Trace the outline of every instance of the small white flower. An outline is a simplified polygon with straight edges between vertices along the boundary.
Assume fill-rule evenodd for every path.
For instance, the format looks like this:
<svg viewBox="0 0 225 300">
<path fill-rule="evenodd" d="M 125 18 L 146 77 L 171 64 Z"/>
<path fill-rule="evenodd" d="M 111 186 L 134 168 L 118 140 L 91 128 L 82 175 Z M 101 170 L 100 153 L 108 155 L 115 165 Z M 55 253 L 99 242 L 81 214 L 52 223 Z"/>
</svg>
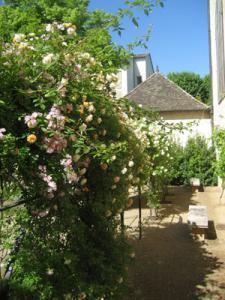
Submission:
<svg viewBox="0 0 225 300">
<path fill-rule="evenodd" d="M 63 77 L 61 80 L 60 84 L 63 86 L 69 85 L 68 84 L 68 79 Z"/>
<path fill-rule="evenodd" d="M 112 185 L 111 188 L 113 190 L 117 188 L 117 186 L 116 185 Z"/>
<path fill-rule="evenodd" d="M 97 119 L 97 123 L 100 124 L 101 124 L 102 120 L 100 117 Z"/>
<path fill-rule="evenodd" d="M 65 30 L 64 24 L 58 24 L 57 27 L 58 29 L 63 31 L 64 30 Z"/>
<path fill-rule="evenodd" d="M 106 80 L 110 82 L 112 81 L 112 76 L 109 74 L 106 75 Z"/>
<path fill-rule="evenodd" d="M 73 27 L 69 27 L 67 30 L 68 35 L 72 35 L 75 34 L 75 29 Z"/>
<path fill-rule="evenodd" d="M 131 173 L 128 177 L 129 180 L 132 180 L 133 179 L 133 175 Z"/>
<path fill-rule="evenodd" d="M 37 125 L 37 120 L 31 120 L 27 122 L 28 129 L 29 128 L 35 128 Z"/>
<path fill-rule="evenodd" d="M 125 168 L 127 167 L 123 168 L 121 172 L 123 175 L 127 173 L 127 168 Z"/>
<path fill-rule="evenodd" d="M 134 166 L 134 162 L 133 161 L 129 161 L 128 165 L 129 167 L 133 167 Z"/>
<path fill-rule="evenodd" d="M 50 268 L 48 268 L 47 271 L 47 275 L 51 276 L 52 275 L 54 274 L 54 270 Z"/>
<path fill-rule="evenodd" d="M 54 32 L 54 26 L 51 24 L 47 24 L 45 30 L 48 32 Z"/>
<path fill-rule="evenodd" d="M 51 63 L 54 57 L 54 54 L 52 53 L 51 53 L 47 54 L 47 55 L 43 57 L 42 62 L 43 64 L 47 64 Z"/>
<path fill-rule="evenodd" d="M 14 35 L 13 42 L 18 43 L 22 42 L 25 38 L 25 35 L 23 34 L 18 33 Z"/>
<path fill-rule="evenodd" d="M 83 53 L 79 56 L 81 56 L 81 58 L 89 60 L 91 56 L 89 53 Z"/>
<path fill-rule="evenodd" d="M 95 108 L 94 105 L 91 104 L 88 108 L 88 111 L 91 112 L 95 112 Z"/>
<path fill-rule="evenodd" d="M 84 122 L 79 128 L 81 132 L 85 131 L 87 128 L 87 126 Z"/>
<path fill-rule="evenodd" d="M 102 132 L 102 135 L 105 136 L 107 132 L 105 128 Z"/>
<path fill-rule="evenodd" d="M 91 122 L 93 119 L 93 115 L 91 114 L 87 116 L 85 120 L 87 123 Z"/>
<path fill-rule="evenodd" d="M 113 161 L 117 160 L 116 159 L 116 155 L 113 155 L 111 159 Z"/>
</svg>

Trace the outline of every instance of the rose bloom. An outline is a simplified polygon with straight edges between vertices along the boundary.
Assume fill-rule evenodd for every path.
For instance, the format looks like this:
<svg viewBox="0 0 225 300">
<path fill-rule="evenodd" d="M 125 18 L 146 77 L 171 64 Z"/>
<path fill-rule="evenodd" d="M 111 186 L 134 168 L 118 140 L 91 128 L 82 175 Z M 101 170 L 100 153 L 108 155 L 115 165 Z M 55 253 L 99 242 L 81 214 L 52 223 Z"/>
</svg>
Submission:
<svg viewBox="0 0 225 300">
<path fill-rule="evenodd" d="M 27 140 L 28 143 L 32 144 L 36 142 L 37 140 L 37 136 L 33 134 L 29 134 L 31 135 L 28 135 Z"/>
<path fill-rule="evenodd" d="M 119 176 L 115 176 L 114 179 L 114 183 L 118 183 L 120 181 L 120 177 Z"/>
<path fill-rule="evenodd" d="M 47 54 L 47 55 L 43 57 L 42 62 L 44 64 L 48 64 L 52 62 L 54 55 L 53 53 L 51 53 Z"/>
<path fill-rule="evenodd" d="M 70 26 L 67 30 L 68 35 L 71 35 L 75 34 L 75 28 L 71 27 Z"/>
</svg>

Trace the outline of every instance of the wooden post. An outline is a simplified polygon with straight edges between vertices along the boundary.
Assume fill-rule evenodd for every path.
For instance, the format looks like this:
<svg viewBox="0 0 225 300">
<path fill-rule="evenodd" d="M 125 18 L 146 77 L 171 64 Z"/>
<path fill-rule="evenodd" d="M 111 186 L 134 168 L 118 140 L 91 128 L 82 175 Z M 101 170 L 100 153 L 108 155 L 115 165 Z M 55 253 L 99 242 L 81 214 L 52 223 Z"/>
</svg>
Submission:
<svg viewBox="0 0 225 300">
<path fill-rule="evenodd" d="M 139 210 L 139 220 L 138 224 L 139 228 L 139 241 L 142 237 L 142 212 L 141 197 L 141 188 L 142 187 L 138 186 L 138 194 Z"/>
<path fill-rule="evenodd" d="M 124 234 L 124 211 L 120 214 L 121 220 L 121 233 Z"/>
</svg>

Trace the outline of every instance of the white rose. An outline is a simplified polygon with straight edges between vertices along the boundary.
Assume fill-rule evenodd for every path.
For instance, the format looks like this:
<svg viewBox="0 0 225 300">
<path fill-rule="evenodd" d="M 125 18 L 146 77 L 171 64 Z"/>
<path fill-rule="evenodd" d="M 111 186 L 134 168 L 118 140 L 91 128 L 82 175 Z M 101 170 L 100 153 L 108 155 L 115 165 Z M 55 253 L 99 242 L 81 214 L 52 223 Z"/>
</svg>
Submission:
<svg viewBox="0 0 225 300">
<path fill-rule="evenodd" d="M 48 64 L 52 62 L 54 55 L 53 53 L 51 53 L 47 54 L 47 55 L 43 57 L 42 62 L 44 64 Z"/>
<path fill-rule="evenodd" d="M 89 113 L 90 112 L 94 112 L 95 111 L 95 107 L 92 105 L 91 104 L 88 108 Z"/>
<path fill-rule="evenodd" d="M 127 173 L 127 168 L 125 168 L 127 167 L 123 168 L 121 172 L 123 175 Z"/>
<path fill-rule="evenodd" d="M 102 120 L 100 117 L 97 119 L 97 123 L 100 124 L 101 124 Z"/>
<path fill-rule="evenodd" d="M 17 33 L 19 34 L 15 34 L 13 40 L 13 42 L 19 43 L 23 41 L 25 39 L 25 35 L 23 34 Z"/>
<path fill-rule="evenodd" d="M 129 167 L 133 167 L 134 166 L 134 162 L 133 161 L 129 161 L 128 165 Z"/>
<path fill-rule="evenodd" d="M 88 123 L 92 121 L 93 119 L 93 115 L 91 113 L 90 115 L 86 117 L 85 121 Z"/>
<path fill-rule="evenodd" d="M 80 127 L 79 126 L 80 131 L 85 131 L 87 129 L 87 125 L 83 123 Z"/>
<path fill-rule="evenodd" d="M 75 34 L 75 29 L 73 27 L 69 27 L 67 30 L 68 35 L 72 35 Z"/>
<path fill-rule="evenodd" d="M 54 26 L 51 24 L 47 24 L 45 30 L 48 32 L 53 32 L 54 30 Z"/>
</svg>

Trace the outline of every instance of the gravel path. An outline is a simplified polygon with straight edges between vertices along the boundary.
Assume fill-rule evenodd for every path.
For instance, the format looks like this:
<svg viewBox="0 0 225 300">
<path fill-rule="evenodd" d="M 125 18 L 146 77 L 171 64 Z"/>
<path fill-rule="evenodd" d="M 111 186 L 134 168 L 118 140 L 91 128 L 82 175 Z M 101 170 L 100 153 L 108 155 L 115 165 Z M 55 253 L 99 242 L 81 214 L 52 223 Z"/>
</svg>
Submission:
<svg viewBox="0 0 225 300">
<path fill-rule="evenodd" d="M 125 213 L 125 224 L 130 226 L 129 237 L 130 235 L 130 243 L 134 246 L 136 257 L 135 262 L 130 268 L 129 272 L 127 300 L 186 300 L 205 299 L 221 300 L 225 299 L 225 227 L 221 230 L 221 224 L 225 222 L 225 201 L 219 204 L 219 190 L 216 188 L 208 188 L 204 193 L 193 193 L 189 190 L 184 188 L 170 188 L 167 200 L 171 201 L 171 204 L 162 205 L 162 207 L 159 211 L 159 219 L 155 221 L 149 220 L 149 209 L 143 209 L 143 219 L 144 227 L 142 240 L 137 240 L 138 209 L 132 208 Z M 207 238 L 204 242 L 194 238 L 191 234 L 187 224 L 188 204 L 202 204 L 207 205 L 210 224 L 210 228 Z M 215 231 L 216 227 L 220 229 Z"/>
</svg>

